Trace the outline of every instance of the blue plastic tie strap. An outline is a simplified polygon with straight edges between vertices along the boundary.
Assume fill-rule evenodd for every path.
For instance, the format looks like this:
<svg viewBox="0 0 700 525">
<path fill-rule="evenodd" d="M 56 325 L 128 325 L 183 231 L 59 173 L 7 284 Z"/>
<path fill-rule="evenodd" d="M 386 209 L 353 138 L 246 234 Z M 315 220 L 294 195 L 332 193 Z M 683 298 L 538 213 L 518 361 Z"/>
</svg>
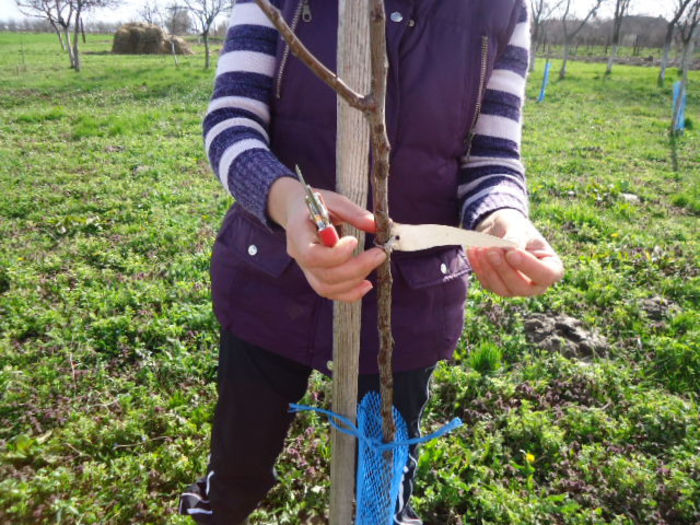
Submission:
<svg viewBox="0 0 700 525">
<path fill-rule="evenodd" d="M 539 96 L 536 102 L 544 102 L 546 95 L 546 91 L 549 84 L 552 65 L 548 58 L 546 62 L 543 80 Z"/>
<path fill-rule="evenodd" d="M 673 131 L 685 131 L 685 115 L 687 103 L 687 91 L 683 87 L 682 81 L 677 81 L 673 87 L 673 113 L 675 117 L 676 112 L 678 112 L 678 117 L 675 124 L 675 128 Z M 680 108 L 677 107 L 680 103 Z"/>
<path fill-rule="evenodd" d="M 290 404 L 291 412 L 311 411 L 326 415 L 332 426 L 342 432 L 358 439 L 359 445 L 356 496 L 357 500 L 356 525 L 390 525 L 394 523 L 394 515 L 403 478 L 408 463 L 410 446 L 428 442 L 444 435 L 462 425 L 462 421 L 457 418 L 430 435 L 409 439 L 406 422 L 394 406 L 393 413 L 396 426 L 396 440 L 390 443 L 384 443 L 382 436 L 381 399 L 378 392 L 368 392 L 359 405 L 357 426 L 347 418 L 328 410 L 296 404 Z M 389 469 L 383 454 L 388 450 L 393 450 L 393 463 Z"/>
</svg>

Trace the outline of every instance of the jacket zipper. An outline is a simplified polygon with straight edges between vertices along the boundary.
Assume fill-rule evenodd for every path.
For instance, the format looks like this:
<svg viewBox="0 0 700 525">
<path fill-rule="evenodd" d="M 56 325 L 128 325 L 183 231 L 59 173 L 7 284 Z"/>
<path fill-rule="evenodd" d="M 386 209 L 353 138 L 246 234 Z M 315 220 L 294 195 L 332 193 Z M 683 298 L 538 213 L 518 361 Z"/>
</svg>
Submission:
<svg viewBox="0 0 700 525">
<path fill-rule="evenodd" d="M 488 65 L 489 37 L 485 35 L 481 39 L 481 65 L 479 82 L 476 105 L 474 114 L 466 141 L 467 151 L 464 159 L 468 160 L 471 152 L 472 142 L 475 135 L 475 128 L 482 109 L 482 100 L 484 93 Z"/>
<path fill-rule="evenodd" d="M 303 0 L 302 3 L 302 12 L 301 14 L 303 22 L 308 23 L 312 21 L 312 14 L 310 6 L 310 0 Z"/>
<path fill-rule="evenodd" d="M 295 32 L 300 19 L 307 23 L 312 21 L 312 14 L 310 6 L 310 0 L 300 0 L 295 10 L 290 27 L 293 33 Z M 276 80 L 276 98 L 281 99 L 281 85 L 283 76 L 290 53 L 290 46 L 285 42 L 285 49 L 282 56 L 279 69 Z"/>
</svg>

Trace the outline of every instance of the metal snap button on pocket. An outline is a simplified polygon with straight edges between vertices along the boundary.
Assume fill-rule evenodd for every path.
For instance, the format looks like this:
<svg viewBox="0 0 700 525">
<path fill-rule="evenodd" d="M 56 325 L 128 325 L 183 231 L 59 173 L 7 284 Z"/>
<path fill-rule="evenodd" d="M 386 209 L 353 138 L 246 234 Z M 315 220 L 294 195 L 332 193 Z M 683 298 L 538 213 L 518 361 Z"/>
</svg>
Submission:
<svg viewBox="0 0 700 525">
<path fill-rule="evenodd" d="M 248 247 L 248 253 L 250 256 L 254 256 L 258 253 L 258 249 L 256 245 L 252 244 Z"/>
</svg>

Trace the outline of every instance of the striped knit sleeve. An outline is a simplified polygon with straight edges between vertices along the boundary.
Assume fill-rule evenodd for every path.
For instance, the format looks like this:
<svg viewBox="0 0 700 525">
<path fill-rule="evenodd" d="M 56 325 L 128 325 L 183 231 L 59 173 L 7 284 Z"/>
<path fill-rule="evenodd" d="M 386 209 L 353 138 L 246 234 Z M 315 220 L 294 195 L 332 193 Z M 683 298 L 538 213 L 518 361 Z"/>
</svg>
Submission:
<svg viewBox="0 0 700 525">
<path fill-rule="evenodd" d="M 269 145 L 270 99 L 272 94 L 276 52 L 279 34 L 253 0 L 238 0 L 233 10 L 223 50 L 218 62 L 214 91 L 203 125 L 205 147 L 213 170 L 223 185 L 243 207 L 256 216 L 265 224 L 269 224 L 266 211 L 268 195 L 271 185 L 282 176 L 295 176 L 270 152 Z"/>
<path fill-rule="evenodd" d="M 528 200 L 524 167 L 521 161 L 520 149 L 522 126 L 522 107 L 525 96 L 525 86 L 528 67 L 530 31 L 527 9 L 523 1 L 518 1 L 516 8 L 517 21 L 507 46 L 496 61 L 482 101 L 482 108 L 476 124 L 469 154 L 462 158 L 458 191 L 461 207 L 461 225 L 467 229 L 474 229 L 486 215 L 500 208 L 513 208 L 528 216 Z"/>
</svg>

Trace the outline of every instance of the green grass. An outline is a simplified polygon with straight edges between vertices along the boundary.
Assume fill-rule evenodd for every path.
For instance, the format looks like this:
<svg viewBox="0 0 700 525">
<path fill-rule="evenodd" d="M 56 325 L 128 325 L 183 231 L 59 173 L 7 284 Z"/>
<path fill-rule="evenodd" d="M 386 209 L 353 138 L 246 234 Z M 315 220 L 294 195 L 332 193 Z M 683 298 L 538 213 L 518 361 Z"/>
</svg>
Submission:
<svg viewBox="0 0 700 525">
<path fill-rule="evenodd" d="M 611 51 L 611 47 L 591 45 L 573 45 L 570 49 L 570 57 L 584 59 L 588 58 L 607 59 Z M 636 55 L 634 48 L 630 46 L 622 46 L 618 48 L 617 57 L 623 59 L 629 58 L 646 59 L 653 57 L 656 61 L 660 60 L 663 53 L 663 48 L 656 48 L 642 47 L 638 49 Z M 563 55 L 563 45 L 547 45 L 545 49 L 541 44 L 537 51 L 538 55 L 543 57 L 548 53 L 555 57 Z M 680 60 L 681 56 L 680 50 L 672 49 L 670 56 L 671 60 Z M 696 49 L 695 56 L 697 57 L 698 53 Z"/>
<path fill-rule="evenodd" d="M 181 57 L 177 68 L 170 57 L 109 56 L 110 37 L 89 36 L 82 74 L 72 72 L 53 35 L 0 34 L 0 523 L 186 523 L 175 515 L 177 492 L 205 470 L 215 393 L 216 325 L 210 306 L 208 263 L 215 232 L 231 201 L 210 172 L 202 147 L 200 123 L 211 90 L 213 73 L 202 71 L 203 56 Z M 438 367 L 424 425 L 427 432 L 457 415 L 467 423 L 454 434 L 423 447 L 415 504 L 428 523 L 567 523 L 697 523 L 700 518 L 700 441 L 698 399 L 700 381 L 698 235 L 699 140 L 696 128 L 674 141 L 669 140 L 671 89 L 656 87 L 656 69 L 616 66 L 611 77 L 604 77 L 604 65 L 571 63 L 567 80 L 550 84 L 546 102 L 536 104 L 543 64 L 530 78 L 523 150 L 529 171 L 533 218 L 566 261 L 567 276 L 554 290 L 541 298 L 505 300 L 472 286 L 465 331 L 453 366 Z M 327 513 L 329 444 L 327 425 L 311 413 L 298 416 L 278 468 L 280 479 L 253 522 L 305 524 Z M 605 356 L 576 359 L 545 351 L 528 340 L 523 326 L 530 312 L 566 313 L 607 338 L 610 347 Z M 305 403 L 328 406 L 329 383 L 315 375 Z M 697 123 L 700 96 L 691 85 L 687 117 Z M 655 314 L 645 306 L 650 299 L 666 305 Z M 625 192 L 639 196 L 638 202 L 623 199 Z"/>
</svg>

